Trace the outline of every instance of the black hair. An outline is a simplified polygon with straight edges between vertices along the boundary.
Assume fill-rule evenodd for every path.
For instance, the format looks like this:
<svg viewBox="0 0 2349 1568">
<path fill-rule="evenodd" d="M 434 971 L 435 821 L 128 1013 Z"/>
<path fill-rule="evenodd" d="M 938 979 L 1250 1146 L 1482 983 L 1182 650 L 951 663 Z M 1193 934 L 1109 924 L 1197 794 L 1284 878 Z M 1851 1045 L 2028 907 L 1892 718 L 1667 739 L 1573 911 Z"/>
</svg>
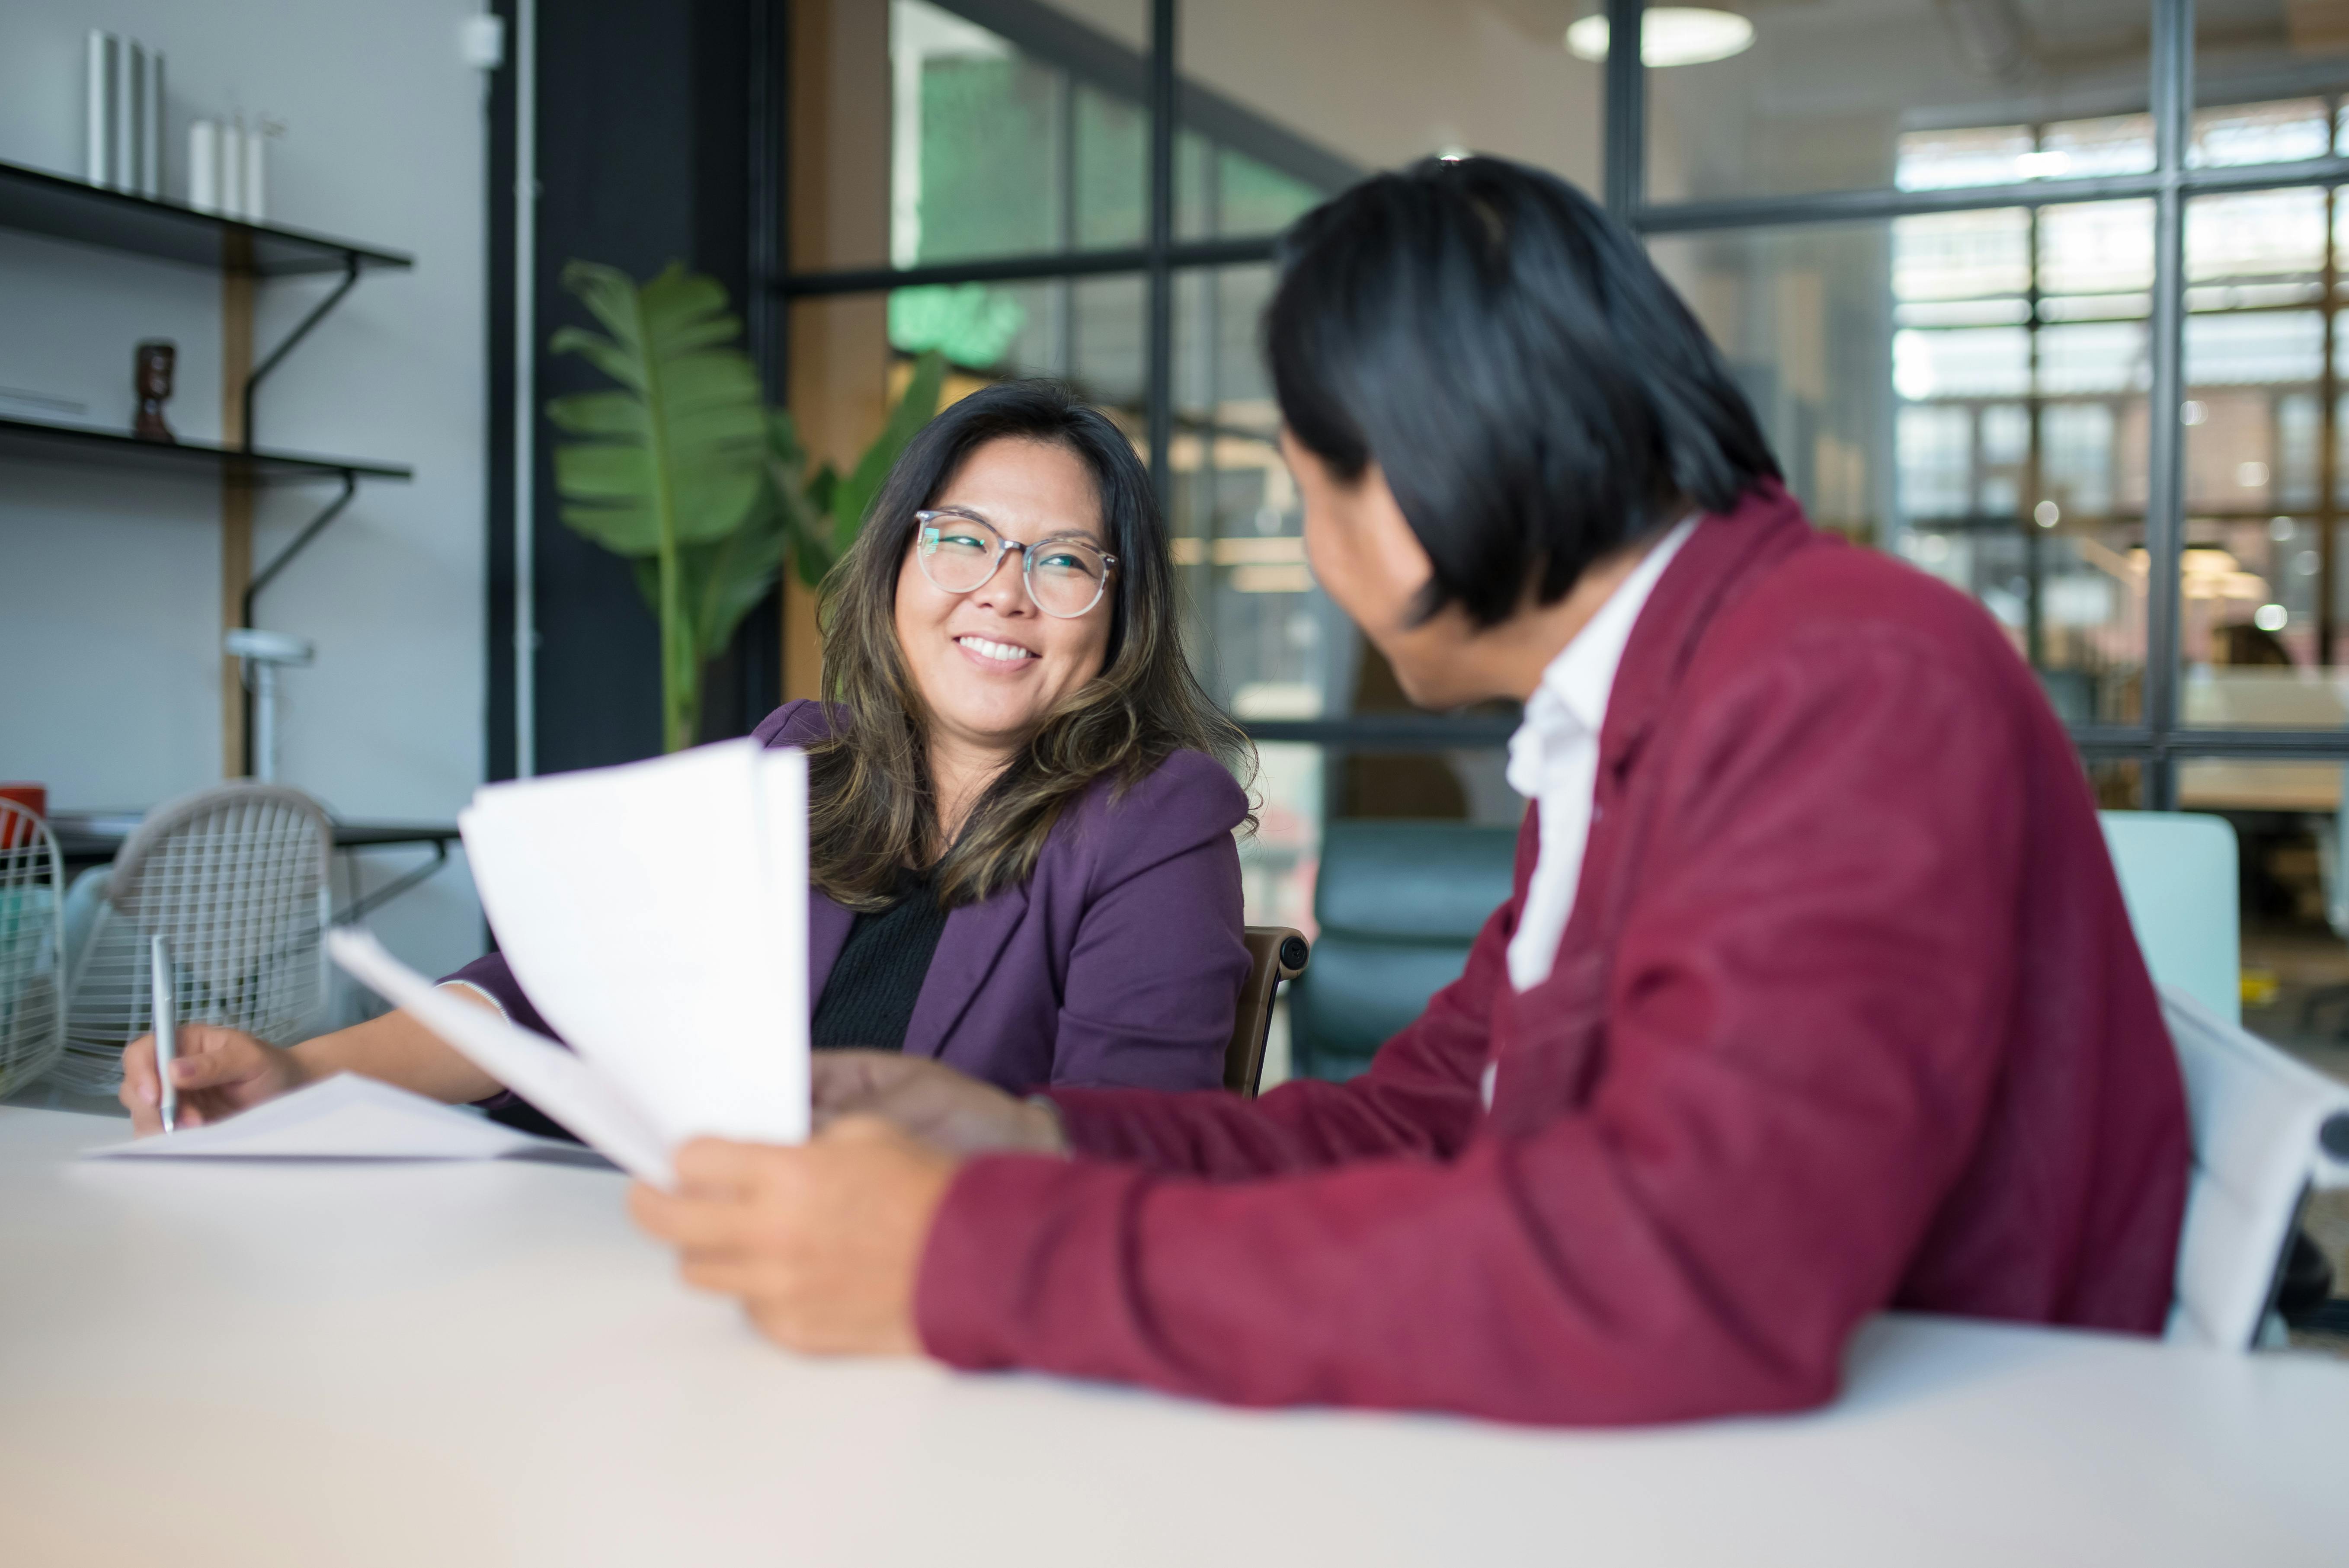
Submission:
<svg viewBox="0 0 2349 1568">
<path fill-rule="evenodd" d="M 1778 470 L 1756 418 L 1723 358 L 1632 234 L 1566 181 L 1502 159 L 1472 156 L 1373 176 L 1303 216 L 1282 240 L 1279 282 L 1264 320 L 1264 345 L 1282 418 L 1295 438 L 1349 482 L 1375 460 L 1433 567 L 1421 616 L 1457 602 L 1476 625 L 1495 625 L 1518 611 L 1529 583 L 1540 604 L 1561 599 L 1594 560 L 1662 522 L 1680 497 L 1717 513 Z"/>
</svg>

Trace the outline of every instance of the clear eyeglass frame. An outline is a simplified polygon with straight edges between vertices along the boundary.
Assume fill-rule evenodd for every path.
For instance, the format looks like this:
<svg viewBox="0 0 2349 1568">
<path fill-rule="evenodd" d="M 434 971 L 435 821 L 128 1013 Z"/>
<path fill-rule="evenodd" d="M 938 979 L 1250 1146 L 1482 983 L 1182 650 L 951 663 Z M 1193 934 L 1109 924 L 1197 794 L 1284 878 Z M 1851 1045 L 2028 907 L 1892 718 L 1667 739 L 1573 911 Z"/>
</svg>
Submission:
<svg viewBox="0 0 2349 1568">
<path fill-rule="evenodd" d="M 961 593 L 975 592 L 994 578 L 1007 552 L 1020 552 L 1024 592 L 1041 613 L 1058 619 L 1078 619 L 1092 611 L 1104 596 L 1111 571 L 1117 567 L 1119 558 L 1103 551 L 1083 535 L 1062 533 L 1028 543 L 1008 540 L 988 521 L 970 511 L 949 508 L 916 511 L 916 562 L 926 578 L 944 593 Z M 1054 545 L 1072 545 L 1099 559 L 1103 570 L 1093 582 L 1092 596 L 1077 609 L 1055 608 L 1038 589 L 1036 568 L 1040 552 Z M 940 519 L 970 525 L 993 543 L 984 570 L 965 584 L 942 580 L 933 562 L 941 538 Z"/>
</svg>

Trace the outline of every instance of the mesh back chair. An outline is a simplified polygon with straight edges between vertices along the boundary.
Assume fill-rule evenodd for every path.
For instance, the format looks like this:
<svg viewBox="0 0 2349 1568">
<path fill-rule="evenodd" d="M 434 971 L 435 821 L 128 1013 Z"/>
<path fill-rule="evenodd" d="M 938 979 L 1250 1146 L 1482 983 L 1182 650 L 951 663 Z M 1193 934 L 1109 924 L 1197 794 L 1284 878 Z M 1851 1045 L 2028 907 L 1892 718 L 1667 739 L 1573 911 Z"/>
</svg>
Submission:
<svg viewBox="0 0 2349 1568">
<path fill-rule="evenodd" d="M 42 819 L 15 801 L 0 797 L 0 1094 L 11 1093 L 50 1070 L 64 1048 L 64 992 L 63 869 L 57 845 Z"/>
<path fill-rule="evenodd" d="M 324 810 L 305 795 L 282 786 L 240 782 L 207 789 L 158 808 L 134 831 L 109 869 L 78 880 L 71 897 L 77 904 L 64 1052 L 50 1079 L 80 1093 L 109 1094 L 119 1081 L 121 1047 L 150 1028 L 150 938 L 160 934 L 169 943 L 181 1020 L 231 1026 L 274 1042 L 285 1042 L 321 1007 L 326 994 L 326 965 L 322 940 L 328 918 L 330 826 Z"/>
</svg>

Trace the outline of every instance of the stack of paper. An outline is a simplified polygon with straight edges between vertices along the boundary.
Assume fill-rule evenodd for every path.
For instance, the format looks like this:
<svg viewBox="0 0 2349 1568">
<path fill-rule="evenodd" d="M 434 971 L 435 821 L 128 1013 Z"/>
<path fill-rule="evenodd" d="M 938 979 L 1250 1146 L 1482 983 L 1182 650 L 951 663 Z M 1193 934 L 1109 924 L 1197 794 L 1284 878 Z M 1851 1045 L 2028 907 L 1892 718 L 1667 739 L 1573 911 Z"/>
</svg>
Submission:
<svg viewBox="0 0 2349 1568">
<path fill-rule="evenodd" d="M 672 1149 L 697 1135 L 781 1143 L 802 1141 L 809 1127 L 805 757 L 744 738 L 632 765 L 487 786 L 459 818 L 473 878 L 502 950 L 526 995 L 574 1050 L 569 1051 L 433 986 L 356 929 L 329 934 L 334 959 L 508 1087 L 633 1173 L 667 1186 Z"/>
</svg>

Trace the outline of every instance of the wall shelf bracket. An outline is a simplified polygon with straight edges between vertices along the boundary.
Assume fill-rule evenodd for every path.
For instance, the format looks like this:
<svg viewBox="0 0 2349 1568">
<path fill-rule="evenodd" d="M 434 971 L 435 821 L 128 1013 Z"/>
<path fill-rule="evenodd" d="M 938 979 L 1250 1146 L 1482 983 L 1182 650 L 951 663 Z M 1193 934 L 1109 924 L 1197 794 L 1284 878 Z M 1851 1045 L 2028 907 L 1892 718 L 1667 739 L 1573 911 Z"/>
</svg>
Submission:
<svg viewBox="0 0 2349 1568">
<path fill-rule="evenodd" d="M 243 592 L 242 605 L 243 625 L 250 628 L 254 623 L 254 609 L 258 594 L 347 508 L 357 493 L 358 475 L 351 469 L 343 471 L 341 492 L 295 535 L 294 539 L 254 576 Z"/>
<path fill-rule="evenodd" d="M 357 252 L 346 253 L 342 281 L 246 376 L 242 393 L 243 445 L 249 452 L 255 445 L 254 398 L 260 385 L 304 339 L 356 286 L 361 274 L 361 257 Z"/>
</svg>

